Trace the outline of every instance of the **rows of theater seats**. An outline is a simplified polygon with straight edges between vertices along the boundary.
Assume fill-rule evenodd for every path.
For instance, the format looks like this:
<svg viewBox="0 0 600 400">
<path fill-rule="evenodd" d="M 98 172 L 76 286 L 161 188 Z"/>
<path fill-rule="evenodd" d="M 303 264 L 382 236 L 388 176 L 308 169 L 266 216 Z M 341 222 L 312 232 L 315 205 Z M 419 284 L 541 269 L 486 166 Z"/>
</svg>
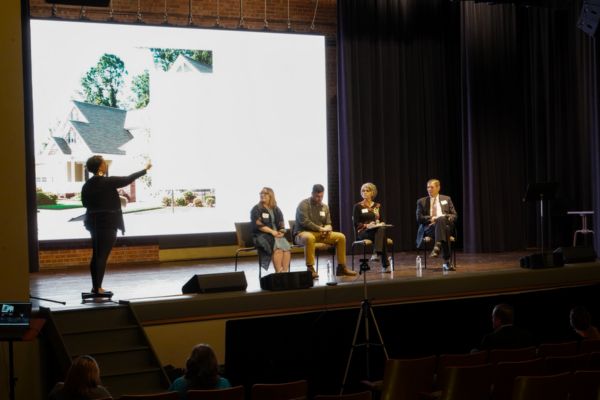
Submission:
<svg viewBox="0 0 600 400">
<path fill-rule="evenodd" d="M 337 399 L 352 400 L 437 400 L 583 400 L 600 400 L 600 340 L 590 341 L 540 344 L 540 346 L 515 349 L 500 349 L 463 354 L 446 354 L 413 359 L 391 359 L 386 361 L 383 380 L 374 382 L 367 381 L 361 382 L 365 390 L 359 393 L 342 395 L 314 396 L 315 400 Z M 308 399 L 308 383 L 303 380 L 280 384 L 256 384 L 252 388 L 249 400 L 291 400 Z M 198 391 L 188 391 L 187 400 L 246 400 L 244 387 L 238 386 L 229 389 Z M 177 393 L 158 393 L 153 395 L 133 396 L 122 396 L 121 400 L 166 399 L 179 400 Z"/>
<path fill-rule="evenodd" d="M 378 395 L 373 397 L 385 400 L 429 400 L 433 399 L 454 400 L 559 400 L 600 400 L 600 341 L 591 341 L 544 344 L 537 347 L 503 350 L 499 349 L 466 354 L 449 354 L 413 359 L 403 359 L 387 360 L 383 380 L 376 382 L 363 382 Z"/>
<path fill-rule="evenodd" d="M 299 381 L 276 384 L 256 384 L 252 386 L 250 400 L 308 400 L 308 382 L 304 379 Z M 246 400 L 244 386 L 236 386 L 228 389 L 204 390 L 189 390 L 187 393 L 187 400 Z M 315 400 L 372 400 L 372 395 L 370 391 L 362 391 L 364 392 L 342 395 L 318 395 L 312 398 Z M 167 392 L 148 395 L 129 395 L 120 397 L 121 400 L 180 400 L 179 394 L 174 392 Z"/>
</svg>

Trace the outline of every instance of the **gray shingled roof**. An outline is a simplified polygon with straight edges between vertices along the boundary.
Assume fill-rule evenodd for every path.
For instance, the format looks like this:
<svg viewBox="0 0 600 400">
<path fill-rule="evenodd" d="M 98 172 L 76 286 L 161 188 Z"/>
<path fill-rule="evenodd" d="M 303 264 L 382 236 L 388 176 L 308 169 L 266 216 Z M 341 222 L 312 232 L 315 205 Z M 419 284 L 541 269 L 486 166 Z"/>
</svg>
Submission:
<svg viewBox="0 0 600 400">
<path fill-rule="evenodd" d="M 208 73 L 212 73 L 212 66 L 207 65 L 201 62 L 197 61 L 193 59 L 188 56 L 182 54 L 182 55 L 194 68 L 200 72 Z"/>
<path fill-rule="evenodd" d="M 72 101 L 75 105 L 85 117 L 89 123 L 77 121 L 70 122 L 90 149 L 92 153 L 125 155 L 125 151 L 118 149 L 123 145 L 133 139 L 133 135 L 128 130 L 124 129 L 124 125 L 127 111 L 121 109 L 81 102 L 77 101 Z"/>
<path fill-rule="evenodd" d="M 55 137 L 53 136 L 52 138 L 56 143 L 60 150 L 61 150 L 63 154 L 67 154 L 69 155 L 72 153 L 71 149 L 65 139 L 64 139 L 60 137 Z"/>
</svg>

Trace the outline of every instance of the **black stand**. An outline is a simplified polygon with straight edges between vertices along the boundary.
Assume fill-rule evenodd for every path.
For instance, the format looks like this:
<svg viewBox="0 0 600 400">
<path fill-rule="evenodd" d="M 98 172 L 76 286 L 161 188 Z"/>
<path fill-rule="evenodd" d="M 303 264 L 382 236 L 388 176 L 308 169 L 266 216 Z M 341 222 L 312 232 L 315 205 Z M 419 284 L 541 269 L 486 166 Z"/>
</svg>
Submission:
<svg viewBox="0 0 600 400">
<path fill-rule="evenodd" d="M 558 184 L 551 182 L 539 182 L 541 183 L 529 184 L 523 201 L 539 201 L 540 209 L 539 215 L 540 221 L 540 235 L 541 253 L 536 253 L 529 256 L 522 257 L 520 261 L 521 267 L 535 269 L 541 268 L 560 267 L 564 265 L 564 261 L 562 255 L 550 252 L 545 253 L 545 241 L 544 234 L 546 225 L 544 221 L 544 217 L 546 202 L 554 199 Z"/>
<path fill-rule="evenodd" d="M 32 325 L 29 329 L 25 330 L 15 340 L 15 336 L 9 337 L 4 337 L 0 330 L 0 341 L 5 341 L 8 343 L 9 357 L 9 400 L 15 400 L 15 388 L 17 380 L 15 376 L 14 359 L 14 350 L 13 345 L 14 341 L 29 341 L 34 340 L 41 329 L 45 321 L 43 320 L 32 320 Z"/>
<path fill-rule="evenodd" d="M 386 360 L 390 359 L 389 358 L 381 333 L 374 314 L 372 306 L 368 297 L 367 290 L 366 273 L 370 268 L 368 264 L 368 259 L 360 259 L 360 274 L 363 274 L 363 298 L 355 328 L 353 340 L 346 367 L 340 391 L 340 395 L 343 394 L 355 348 L 365 346 L 366 370 L 366 378 L 370 380 L 370 354 L 371 346 L 382 346 Z M 379 340 L 379 343 L 374 343 L 370 341 L 369 317 L 371 318 Z M 361 323 L 361 321 L 364 325 L 365 335 L 365 342 L 358 344 L 357 339 Z"/>
<path fill-rule="evenodd" d="M 14 359 L 13 340 L 8 340 L 9 356 L 9 400 L 15 400 L 15 391 L 16 379 L 14 375 Z"/>
<path fill-rule="evenodd" d="M 82 302 L 89 301 L 87 300 L 92 300 L 94 301 L 99 299 L 105 301 L 112 301 L 113 292 L 107 291 L 103 293 L 86 292 L 82 292 L 81 294 L 82 298 Z"/>
<path fill-rule="evenodd" d="M 541 253 L 545 253 L 545 244 L 544 233 L 545 229 L 544 218 L 544 211 L 547 200 L 554 200 L 558 184 L 554 182 L 537 182 L 539 183 L 528 184 L 525 196 L 523 199 L 524 202 L 529 201 L 539 201 L 540 209 L 540 231 Z"/>
</svg>

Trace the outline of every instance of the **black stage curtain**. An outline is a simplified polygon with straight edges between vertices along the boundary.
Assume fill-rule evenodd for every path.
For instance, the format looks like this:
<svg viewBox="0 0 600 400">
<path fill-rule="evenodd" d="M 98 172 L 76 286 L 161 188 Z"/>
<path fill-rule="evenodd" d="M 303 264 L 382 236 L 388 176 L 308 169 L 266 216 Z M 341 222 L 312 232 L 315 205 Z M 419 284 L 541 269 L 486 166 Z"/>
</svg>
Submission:
<svg viewBox="0 0 600 400">
<path fill-rule="evenodd" d="M 353 237 L 351 214 L 353 204 L 361 200 L 359 189 L 365 181 L 377 184 L 379 194 L 377 200 L 383 203 L 385 221 L 396 225 L 390 232 L 398 248 L 414 248 L 416 233 L 415 211 L 417 198 L 426 195 L 426 180 L 431 177 L 438 177 L 442 182 L 444 193 L 451 195 L 456 205 L 461 209 L 460 106 L 459 33 L 458 4 L 442 0 L 373 0 L 338 1 L 338 104 L 340 195 L 340 228 L 349 238 Z"/>
<path fill-rule="evenodd" d="M 525 153 L 523 144 L 524 138 L 523 126 L 522 84 L 519 80 L 518 39 L 514 6 L 508 5 L 492 6 L 470 2 L 461 3 L 462 115 L 463 151 L 464 228 L 463 237 L 465 251 L 502 251 L 522 247 L 524 233 L 522 221 L 523 206 L 521 202 L 525 181 L 523 174 Z"/>
<path fill-rule="evenodd" d="M 349 216 L 361 183 L 370 180 L 382 187 L 384 205 L 388 206 L 388 222 L 397 225 L 394 235 L 403 249 L 414 248 L 414 200 L 424 194 L 425 181 L 431 176 L 442 179 L 443 192 L 452 196 L 462 218 L 460 233 L 465 251 L 509 251 L 539 244 L 538 204 L 521 202 L 528 182 L 554 181 L 559 184 L 557 199 L 549 203 L 552 238 L 546 233 L 546 246 L 568 245 L 579 222 L 578 217 L 566 217 L 566 210 L 592 209 L 592 180 L 598 181 L 598 147 L 596 90 L 590 90 L 590 82 L 597 68 L 591 39 L 575 28 L 581 5 L 575 1 L 552 7 L 521 7 L 511 4 L 409 0 L 375 1 L 346 0 L 338 2 L 339 80 L 340 211 L 343 231 L 351 235 Z"/>
<path fill-rule="evenodd" d="M 600 42 L 588 41 L 584 46 L 581 52 L 594 60 L 593 67 L 587 68 L 583 74 L 583 85 L 587 90 L 586 97 L 591 100 L 587 103 L 586 102 L 584 111 L 586 126 L 589 130 L 591 134 L 590 141 L 591 167 L 592 174 L 591 185 L 594 215 L 592 228 L 595 233 L 594 238 L 594 245 L 597 252 L 600 252 L 600 129 L 599 125 L 600 105 L 598 94 L 600 91 L 600 63 L 598 63 L 598 55 L 600 55 Z"/>
</svg>

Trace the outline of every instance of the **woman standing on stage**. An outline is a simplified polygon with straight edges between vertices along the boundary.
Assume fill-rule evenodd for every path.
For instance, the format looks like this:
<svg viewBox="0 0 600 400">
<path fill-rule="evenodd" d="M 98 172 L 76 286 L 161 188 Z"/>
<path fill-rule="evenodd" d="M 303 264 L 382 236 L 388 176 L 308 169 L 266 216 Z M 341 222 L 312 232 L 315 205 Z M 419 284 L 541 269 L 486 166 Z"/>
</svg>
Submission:
<svg viewBox="0 0 600 400">
<path fill-rule="evenodd" d="M 86 228 L 91 234 L 93 252 L 90 264 L 90 269 L 92 280 L 92 293 L 109 295 L 110 293 L 102 288 L 102 283 L 106 267 L 106 263 L 116 239 L 117 229 L 124 233 L 124 222 L 121 207 L 121 202 L 117 189 L 127 186 L 146 173 L 153 166 L 148 162 L 145 169 L 125 177 L 108 177 L 108 165 L 102 156 L 95 155 L 89 158 L 86 163 L 86 169 L 94 175 L 82 186 L 81 198 L 83 206 L 87 209 L 84 223 Z"/>
<path fill-rule="evenodd" d="M 275 272 L 285 272 L 288 270 L 291 257 L 290 251 L 291 247 L 285 236 L 286 229 L 283 215 L 276 202 L 274 193 L 271 188 L 265 187 L 259 192 L 260 198 L 259 203 L 252 208 L 250 217 L 252 222 L 254 243 L 258 250 L 261 267 L 267 270 L 272 259 L 275 270 Z"/>
<path fill-rule="evenodd" d="M 361 186 L 361 196 L 363 200 L 355 204 L 353 210 L 353 220 L 356 236 L 356 240 L 362 240 L 367 239 L 373 241 L 373 255 L 372 259 L 376 259 L 379 254 L 382 258 L 382 264 L 384 271 L 388 272 L 389 263 L 387 259 L 387 238 L 385 228 L 383 225 L 383 216 L 381 204 L 373 201 L 377 194 L 377 187 L 372 183 L 368 182 Z"/>
</svg>

